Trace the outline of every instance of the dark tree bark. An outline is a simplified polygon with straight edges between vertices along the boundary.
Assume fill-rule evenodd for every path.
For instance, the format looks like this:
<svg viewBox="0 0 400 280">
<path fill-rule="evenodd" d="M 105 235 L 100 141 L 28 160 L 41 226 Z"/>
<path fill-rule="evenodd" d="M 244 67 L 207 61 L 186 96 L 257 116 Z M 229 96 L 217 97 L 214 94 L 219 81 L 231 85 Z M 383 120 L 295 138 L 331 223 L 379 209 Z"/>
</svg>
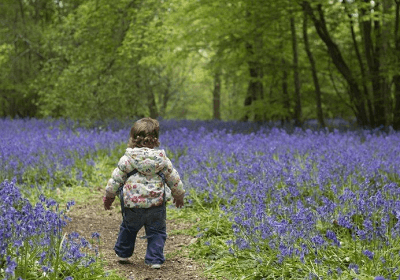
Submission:
<svg viewBox="0 0 400 280">
<path fill-rule="evenodd" d="M 283 103 L 283 107 L 285 108 L 286 112 L 286 116 L 283 121 L 287 122 L 289 121 L 289 117 L 291 114 L 290 102 L 290 98 L 288 90 L 288 73 L 286 69 L 287 65 L 285 59 L 282 59 L 282 83 Z"/>
<path fill-rule="evenodd" d="M 400 130 L 400 74 L 396 74 L 393 78 L 393 82 L 395 87 L 395 93 L 394 91 L 395 99 L 395 106 L 393 114 L 393 128 L 397 130 Z M 395 24 L 394 39 L 395 37 L 395 47 L 397 51 L 397 57 L 400 62 L 400 52 L 399 54 L 400 46 L 400 36 L 399 32 L 400 26 L 400 0 L 395 0 L 396 5 Z"/>
<path fill-rule="evenodd" d="M 369 81 L 367 77 L 366 72 L 359 47 L 356 38 L 356 36 L 354 28 L 354 23 L 352 14 L 348 11 L 348 16 L 350 20 L 350 29 L 353 43 L 358 62 L 360 68 L 361 76 L 361 82 L 362 84 L 364 97 L 367 103 L 368 109 L 368 114 L 369 122 L 371 126 L 375 126 L 374 112 L 371 100 L 369 97 L 369 93 L 367 83 Z M 344 4 L 346 9 L 347 2 L 343 1 L 342 3 Z"/>
<path fill-rule="evenodd" d="M 263 98 L 263 85 L 261 81 L 263 75 L 262 72 L 262 68 L 259 62 L 256 61 L 254 57 L 255 53 L 254 52 L 253 45 L 247 42 L 246 47 L 247 51 L 250 58 L 248 62 L 249 68 L 250 80 L 248 85 L 247 94 L 244 102 L 244 106 L 250 107 L 254 101 L 258 100 Z M 258 121 L 262 120 L 263 115 L 259 112 L 255 112 L 254 120 Z M 249 120 L 248 112 L 244 117 L 245 121 Z"/>
<path fill-rule="evenodd" d="M 361 15 L 363 19 L 361 23 L 362 29 L 362 35 L 364 44 L 365 52 L 367 63 L 369 70 L 369 78 L 372 84 L 373 100 L 373 105 L 374 113 L 373 115 L 374 123 L 371 123 L 372 126 L 386 125 L 385 98 L 382 93 L 382 78 L 380 66 L 381 46 L 381 26 L 379 21 L 374 21 L 374 27 L 372 28 L 372 20 L 364 20 L 367 13 L 365 9 L 361 9 Z M 375 1 L 376 4 L 375 9 L 379 8 L 379 2 Z M 366 0 L 364 0 L 365 3 L 370 3 Z M 374 40 L 371 38 L 374 34 Z M 375 47 L 373 42 L 375 39 Z"/>
<path fill-rule="evenodd" d="M 382 92 L 384 99 L 386 125 L 391 125 L 393 121 L 392 117 L 394 105 L 394 98 L 392 98 L 390 81 L 392 77 L 386 70 L 391 66 L 391 60 L 388 54 L 391 52 L 390 48 L 392 27 L 393 19 L 388 19 L 385 15 L 392 14 L 393 2 L 395 1 L 389 0 L 382 0 L 382 20 L 381 45 L 382 49 L 381 51 L 382 55 L 381 64 L 381 68 L 384 72 L 382 79 Z"/>
<path fill-rule="evenodd" d="M 215 72 L 214 76 L 214 80 L 213 99 L 213 119 L 220 120 L 221 118 L 220 111 L 221 91 L 221 73 L 219 69 L 218 68 Z"/>
<path fill-rule="evenodd" d="M 321 93 L 319 81 L 317 74 L 316 65 L 312 52 L 311 53 L 308 37 L 307 27 L 308 23 L 308 17 L 306 13 L 304 13 L 303 28 L 303 36 L 305 49 L 310 62 L 313 80 L 315 88 L 316 106 L 317 113 L 317 117 L 319 124 L 323 127 L 325 127 L 325 124 L 323 114 L 321 97 Z"/>
<path fill-rule="evenodd" d="M 149 109 L 150 117 L 154 119 L 157 119 L 159 115 L 158 112 L 156 104 L 155 95 L 151 87 L 149 87 L 148 98 L 148 107 Z"/>
<path fill-rule="evenodd" d="M 167 77 L 166 79 L 165 88 L 161 96 L 161 101 L 160 116 L 163 117 L 164 117 L 166 113 L 167 107 L 170 97 L 172 94 L 171 90 L 172 86 L 171 84 L 171 80 Z M 160 78 L 161 80 L 161 77 Z"/>
<path fill-rule="evenodd" d="M 293 62 L 294 83 L 295 93 L 295 106 L 294 113 L 295 125 L 298 126 L 302 126 L 302 110 L 301 101 L 300 82 L 299 78 L 298 61 L 297 39 L 296 33 L 295 22 L 294 17 L 290 17 L 290 21 L 292 40 Z"/>
<path fill-rule="evenodd" d="M 317 5 L 318 18 L 314 13 L 313 9 L 308 1 L 303 1 L 303 7 L 312 20 L 319 36 L 323 41 L 328 49 L 328 53 L 336 67 L 346 81 L 349 87 L 349 93 L 352 104 L 354 104 L 356 111 L 356 115 L 357 121 L 360 126 L 364 126 L 369 125 L 369 123 L 365 107 L 365 101 L 362 94 L 360 90 L 357 82 L 353 74 L 343 57 L 340 50 L 336 44 L 332 39 L 328 31 L 324 15 L 321 4 Z"/>
</svg>

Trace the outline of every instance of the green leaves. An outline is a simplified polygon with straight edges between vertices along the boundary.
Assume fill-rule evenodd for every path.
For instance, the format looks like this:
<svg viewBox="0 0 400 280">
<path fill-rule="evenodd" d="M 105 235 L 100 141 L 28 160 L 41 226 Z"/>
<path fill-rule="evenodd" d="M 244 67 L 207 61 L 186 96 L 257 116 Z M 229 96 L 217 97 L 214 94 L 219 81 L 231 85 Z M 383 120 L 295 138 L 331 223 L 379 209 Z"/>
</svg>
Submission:
<svg viewBox="0 0 400 280">
<path fill-rule="evenodd" d="M 306 119 L 316 118 L 315 89 L 308 59 L 304 48 L 301 27 L 304 19 L 303 6 L 307 6 L 318 22 L 326 24 L 322 34 L 328 33 L 332 42 L 338 48 L 328 47 L 321 37 L 321 29 L 310 25 L 307 29 L 310 45 L 309 49 L 315 59 L 315 69 L 320 81 L 323 116 L 350 118 L 359 111 L 366 110 L 366 119 L 382 109 L 388 125 L 394 117 L 395 107 L 394 89 L 390 86 L 399 69 L 396 48 L 396 4 L 389 1 L 335 1 L 325 0 L 295 1 L 161 0 L 117 0 L 112 2 L 104 0 L 26 1 L 5 0 L 0 13 L 0 64 L 3 70 L 0 76 L 0 115 L 5 116 L 67 116 L 75 119 L 120 118 L 148 115 L 172 118 L 210 119 L 217 115 L 224 119 L 289 120 L 294 111 L 295 100 L 294 71 L 298 68 L 302 111 Z M 293 66 L 292 38 L 298 40 L 298 67 Z M 297 32 L 292 37 L 289 18 L 294 18 Z M 213 91 L 217 87 L 219 99 L 214 103 Z M 220 114 L 213 114 L 214 105 L 219 104 Z M 218 86 L 213 85 L 217 72 L 220 81 Z M 340 53 L 343 58 L 342 63 L 336 63 Z M 385 99 L 383 108 L 378 99 Z M 345 63 L 349 71 L 342 71 Z"/>
</svg>

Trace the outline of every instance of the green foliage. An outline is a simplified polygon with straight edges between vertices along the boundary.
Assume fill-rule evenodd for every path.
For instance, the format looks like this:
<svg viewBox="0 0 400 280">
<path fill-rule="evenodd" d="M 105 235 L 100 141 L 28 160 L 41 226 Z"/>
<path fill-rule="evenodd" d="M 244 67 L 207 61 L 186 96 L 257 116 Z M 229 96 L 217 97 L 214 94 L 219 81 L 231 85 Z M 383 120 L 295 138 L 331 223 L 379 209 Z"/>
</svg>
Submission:
<svg viewBox="0 0 400 280">
<path fill-rule="evenodd" d="M 362 101 L 370 119 L 383 101 L 385 121 L 390 124 L 397 109 L 391 80 L 399 71 L 398 52 L 394 46 L 399 39 L 395 32 L 396 4 L 389 1 L 334 1 L 322 0 L 300 1 L 272 1 L 182 0 L 156 1 L 118 0 L 111 3 L 105 0 L 27 1 L 4 0 L 0 13 L 0 65 L 3 71 L 0 75 L 0 116 L 48 116 L 81 119 L 123 118 L 146 115 L 167 118 L 209 119 L 213 118 L 213 94 L 215 73 L 221 73 L 220 96 L 218 100 L 222 119 L 239 119 L 282 120 L 291 118 L 295 107 L 293 55 L 290 18 L 295 20 L 301 95 L 301 103 L 304 119 L 316 118 L 315 86 L 310 71 L 310 63 L 304 49 L 301 27 L 304 19 L 303 4 L 308 2 L 317 20 L 323 15 L 330 38 L 337 47 L 359 89 L 363 91 Z M 325 117 L 337 117 L 350 118 L 357 114 L 356 103 L 346 77 L 334 62 L 338 55 L 332 56 L 311 19 L 307 31 L 322 90 L 322 107 Z M 381 77 L 382 97 L 373 88 L 372 81 L 375 76 Z M 257 82 L 263 87 L 257 93 L 251 91 L 251 84 Z M 368 55 L 368 45 L 372 46 L 372 52 L 375 62 Z M 354 29 L 354 39 L 350 28 Z"/>
</svg>

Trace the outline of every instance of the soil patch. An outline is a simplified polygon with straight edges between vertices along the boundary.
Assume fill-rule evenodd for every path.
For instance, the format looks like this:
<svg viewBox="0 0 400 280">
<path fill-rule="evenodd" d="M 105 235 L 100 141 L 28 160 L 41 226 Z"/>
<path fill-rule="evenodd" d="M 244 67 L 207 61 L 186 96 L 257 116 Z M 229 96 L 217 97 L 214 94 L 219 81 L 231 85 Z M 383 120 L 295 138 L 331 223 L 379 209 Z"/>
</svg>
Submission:
<svg viewBox="0 0 400 280">
<path fill-rule="evenodd" d="M 72 219 L 64 229 L 65 233 L 77 232 L 88 240 L 91 239 L 92 233 L 96 232 L 100 233 L 100 242 L 99 249 L 101 256 L 106 262 L 105 266 L 106 270 L 114 270 L 120 275 L 130 280 L 177 279 L 196 279 L 200 280 L 210 279 L 201 274 L 204 268 L 198 263 L 187 257 L 187 245 L 198 240 L 192 236 L 180 234 L 171 234 L 171 230 L 177 230 L 191 228 L 192 224 L 179 222 L 172 220 L 167 220 L 167 229 L 168 237 L 164 249 L 166 260 L 161 269 L 152 269 L 145 264 L 144 260 L 147 244 L 147 240 L 138 238 L 145 235 L 144 228 L 140 230 L 136 241 L 134 254 L 126 264 L 119 263 L 113 249 L 119 232 L 119 227 L 122 220 L 118 199 L 115 200 L 111 211 L 105 211 L 103 207 L 102 198 L 104 194 L 104 190 L 100 188 L 93 191 L 93 196 L 89 198 L 84 204 L 78 204 L 72 207 L 68 215 Z"/>
</svg>

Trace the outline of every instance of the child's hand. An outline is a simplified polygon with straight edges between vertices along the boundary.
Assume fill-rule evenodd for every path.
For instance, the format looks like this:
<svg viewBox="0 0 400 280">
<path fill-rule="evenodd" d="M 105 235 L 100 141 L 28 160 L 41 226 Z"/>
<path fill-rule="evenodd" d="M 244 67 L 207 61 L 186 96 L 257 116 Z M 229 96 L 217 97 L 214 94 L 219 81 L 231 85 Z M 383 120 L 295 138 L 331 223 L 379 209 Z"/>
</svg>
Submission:
<svg viewBox="0 0 400 280">
<path fill-rule="evenodd" d="M 104 209 L 107 210 L 111 210 L 111 206 L 113 202 L 115 199 L 116 198 L 103 197 Z"/>
<path fill-rule="evenodd" d="M 182 195 L 179 197 L 174 198 L 173 202 L 177 208 L 182 208 L 184 205 L 184 199 L 183 201 L 184 195 Z"/>
</svg>

